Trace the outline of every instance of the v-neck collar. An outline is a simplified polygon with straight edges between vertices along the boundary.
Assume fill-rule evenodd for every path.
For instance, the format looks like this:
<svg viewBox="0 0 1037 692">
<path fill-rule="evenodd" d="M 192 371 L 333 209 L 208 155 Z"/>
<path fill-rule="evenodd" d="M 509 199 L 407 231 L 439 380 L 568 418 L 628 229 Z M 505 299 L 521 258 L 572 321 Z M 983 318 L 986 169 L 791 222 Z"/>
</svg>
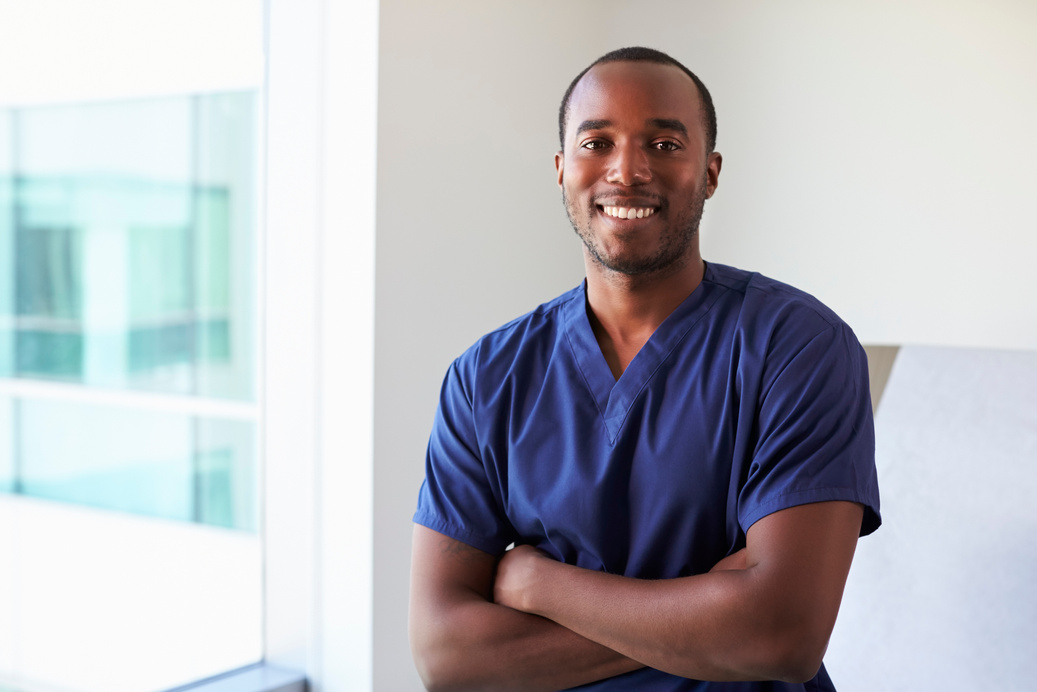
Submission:
<svg viewBox="0 0 1037 692">
<path fill-rule="evenodd" d="M 707 264 L 702 283 L 663 321 L 628 365 L 618 380 L 612 374 L 593 332 L 587 313 L 586 279 L 573 298 L 564 307 L 564 322 L 567 335 L 579 368 L 601 415 L 611 444 L 615 443 L 632 403 L 649 382 L 658 368 L 695 325 L 708 311 L 720 294 L 713 289 L 711 267 Z"/>
</svg>

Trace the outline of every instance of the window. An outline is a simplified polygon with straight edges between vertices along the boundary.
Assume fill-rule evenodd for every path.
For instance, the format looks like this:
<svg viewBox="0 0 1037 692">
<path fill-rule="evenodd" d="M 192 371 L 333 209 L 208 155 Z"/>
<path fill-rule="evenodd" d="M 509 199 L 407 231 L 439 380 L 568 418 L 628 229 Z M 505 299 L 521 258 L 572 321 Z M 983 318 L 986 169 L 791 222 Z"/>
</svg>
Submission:
<svg viewBox="0 0 1037 692">
<path fill-rule="evenodd" d="M 23 674 L 29 669 L 44 671 L 43 680 L 76 680 L 68 691 L 173 688 L 173 683 L 130 679 L 148 673 L 166 680 L 186 678 L 185 661 L 215 679 L 191 690 L 301 690 L 298 670 L 325 689 L 372 689 L 372 658 L 374 205 L 378 0 L 344 3 L 323 0 L 256 0 L 59 3 L 43 0 L 5 7 L 0 25 L 0 210 L 0 437 L 0 688 L 6 691 L 17 668 L 19 692 L 36 688 Z M 137 164 L 70 169 L 51 158 L 35 159 L 24 138 L 43 118 L 96 109 L 138 109 L 113 134 L 132 134 L 139 123 L 150 123 L 161 136 L 123 147 Z M 76 181 L 102 219 L 120 218 L 89 238 L 78 210 L 36 225 L 18 251 L 38 268 L 15 277 L 14 187 L 28 176 Z M 232 153 L 227 142 L 238 142 L 234 156 L 255 156 L 254 206 L 243 213 L 221 180 L 230 174 L 210 152 Z M 60 483 L 77 498 L 44 498 L 75 459 L 97 483 Z M 117 477 L 135 484 L 118 508 L 98 479 Z M 188 648 L 161 650 L 151 630 L 161 620 Z M 111 452 L 111 440 L 133 436 L 153 441 L 136 452 Z M 228 108 L 253 119 L 222 130 L 211 118 Z M 87 127 L 63 144 L 101 150 L 98 136 Z M 135 474 L 110 456 L 140 458 L 155 448 Z M 73 648 L 74 640 L 105 650 L 101 660 Z M 15 281 L 31 299 L 21 312 L 14 304 Z M 32 339 L 50 339 L 45 355 L 28 347 Z M 233 656 L 206 658 L 218 646 L 231 645 Z M 265 663 L 227 674 L 227 669 L 261 657 Z M 36 442 L 21 434 L 27 409 Z M 161 502 L 146 501 L 144 487 L 159 488 Z M 228 233 L 212 235 L 226 213 Z M 241 338 L 259 333 L 251 351 Z M 221 579 L 236 568 L 245 578 Z M 250 223 L 254 236 L 235 235 Z M 237 493 L 254 482 L 262 491 Z M 219 623 L 242 624 L 236 634 Z M 40 195 L 59 194 L 52 183 Z"/>
<path fill-rule="evenodd" d="M 262 657 L 262 566 L 259 524 L 257 365 L 256 212 L 257 91 L 8 109 L 0 114 L 0 277 L 0 389 L 0 511 L 6 531 L 0 550 L 10 568 L 0 588 L 0 676 L 73 690 L 163 689 L 259 661 Z"/>
</svg>

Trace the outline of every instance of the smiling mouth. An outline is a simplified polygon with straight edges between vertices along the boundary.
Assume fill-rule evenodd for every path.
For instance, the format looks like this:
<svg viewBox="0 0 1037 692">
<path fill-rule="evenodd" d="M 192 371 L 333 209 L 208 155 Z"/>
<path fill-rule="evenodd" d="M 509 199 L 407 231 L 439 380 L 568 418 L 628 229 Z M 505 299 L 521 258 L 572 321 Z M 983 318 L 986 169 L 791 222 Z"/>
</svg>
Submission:
<svg viewBox="0 0 1037 692">
<path fill-rule="evenodd" d="M 599 208 L 605 215 L 617 218 L 624 219 L 644 218 L 652 215 L 655 211 L 655 207 L 631 207 L 609 206 L 599 205 Z"/>
</svg>

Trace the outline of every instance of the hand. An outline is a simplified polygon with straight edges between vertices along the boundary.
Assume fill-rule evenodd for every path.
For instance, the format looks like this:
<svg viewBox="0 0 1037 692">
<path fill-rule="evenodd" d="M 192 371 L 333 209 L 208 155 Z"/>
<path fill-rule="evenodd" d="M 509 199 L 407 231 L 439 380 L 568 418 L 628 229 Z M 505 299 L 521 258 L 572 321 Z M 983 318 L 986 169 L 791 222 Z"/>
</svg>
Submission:
<svg viewBox="0 0 1037 692">
<path fill-rule="evenodd" d="M 535 593 L 535 585 L 539 576 L 538 566 L 556 562 L 542 551 L 528 545 L 519 545 L 504 554 L 498 564 L 494 585 L 493 599 L 495 603 L 525 612 L 532 612 L 531 596 Z"/>
<path fill-rule="evenodd" d="M 748 568 L 746 547 L 724 558 L 713 567 L 709 572 L 715 572 L 727 570 L 743 570 Z"/>
</svg>

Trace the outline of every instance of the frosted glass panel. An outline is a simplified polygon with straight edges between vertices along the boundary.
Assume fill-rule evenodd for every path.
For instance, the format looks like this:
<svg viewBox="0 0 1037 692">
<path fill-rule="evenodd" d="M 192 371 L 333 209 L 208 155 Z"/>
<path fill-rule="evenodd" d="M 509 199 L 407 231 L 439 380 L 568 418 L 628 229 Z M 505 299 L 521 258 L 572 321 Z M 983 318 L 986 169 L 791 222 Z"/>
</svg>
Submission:
<svg viewBox="0 0 1037 692">
<path fill-rule="evenodd" d="M 0 297 L 0 377 L 23 377 L 115 388 L 248 400 L 254 398 L 254 344 L 255 93 L 246 92 L 137 101 L 25 109 L 2 112 L 0 119 Z"/>
<path fill-rule="evenodd" d="M 80 692 L 130 692 L 166 689 L 262 659 L 262 557 L 258 532 L 256 361 L 256 91 L 0 110 L 0 684 Z"/>
<path fill-rule="evenodd" d="M 31 496 L 170 519 L 256 531 L 255 424 L 95 404 L 0 398 L 0 411 L 10 411 L 12 440 L 16 440 L 17 491 Z M 14 454 L 4 453 L 9 469 L 15 466 Z"/>
<path fill-rule="evenodd" d="M 0 110 L 0 381 L 31 381 L 177 396 L 183 401 L 255 401 L 255 208 L 256 92 L 232 93 Z M 127 402 L 120 406 L 91 406 L 90 396 L 50 401 L 43 395 L 27 399 L 14 395 L 0 397 L 0 491 L 252 531 L 256 527 L 255 414 L 228 420 L 192 414 L 190 402 L 177 415 L 148 413 Z"/>
</svg>

